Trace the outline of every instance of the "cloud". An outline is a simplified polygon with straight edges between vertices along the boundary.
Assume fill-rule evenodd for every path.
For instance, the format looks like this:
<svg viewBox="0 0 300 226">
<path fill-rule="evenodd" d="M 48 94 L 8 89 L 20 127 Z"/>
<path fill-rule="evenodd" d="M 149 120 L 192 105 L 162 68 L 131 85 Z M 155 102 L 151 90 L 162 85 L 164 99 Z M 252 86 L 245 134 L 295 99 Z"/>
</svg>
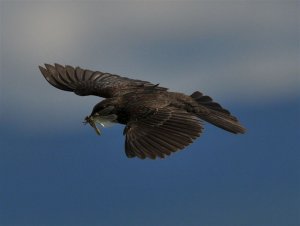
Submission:
<svg viewBox="0 0 300 226">
<path fill-rule="evenodd" d="M 71 123 L 79 115 L 87 114 L 98 98 L 81 98 L 69 93 L 59 91 L 49 86 L 39 72 L 37 66 L 45 62 L 50 63 L 55 62 L 110 72 L 154 82 L 182 92 L 190 93 L 197 89 L 222 100 L 229 98 L 233 102 L 267 102 L 299 94 L 299 24 L 296 2 L 275 2 L 215 1 L 185 2 L 162 1 L 90 2 L 17 2 L 1 2 L 1 107 L 15 115 L 19 109 L 30 118 L 43 121 L 40 111 L 47 112 L 47 117 Z M 65 118 L 61 119 L 62 114 Z"/>
</svg>

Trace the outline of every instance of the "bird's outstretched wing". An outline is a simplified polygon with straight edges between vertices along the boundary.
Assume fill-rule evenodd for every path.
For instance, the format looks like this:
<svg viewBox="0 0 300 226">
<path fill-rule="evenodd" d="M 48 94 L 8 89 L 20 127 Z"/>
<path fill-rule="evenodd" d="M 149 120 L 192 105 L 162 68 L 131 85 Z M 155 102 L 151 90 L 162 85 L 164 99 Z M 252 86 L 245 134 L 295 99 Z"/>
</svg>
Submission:
<svg viewBox="0 0 300 226">
<path fill-rule="evenodd" d="M 126 135 L 125 150 L 127 157 L 138 157 L 142 159 L 147 158 L 155 159 L 157 157 L 163 158 L 167 155 L 169 155 L 173 152 L 182 149 L 191 143 L 202 133 L 202 125 L 197 117 L 184 111 L 168 107 L 164 107 L 156 110 L 151 114 L 144 118 L 138 120 L 134 120 L 128 123 L 124 130 L 124 134 Z"/>
<path fill-rule="evenodd" d="M 45 64 L 45 68 L 40 66 L 39 67 L 40 71 L 48 82 L 55 87 L 62 90 L 69 91 L 73 92 L 80 96 L 93 95 L 108 98 L 117 96 L 132 92 L 147 92 L 165 91 L 168 89 L 163 87 L 158 86 L 146 81 L 137 80 L 131 79 L 108 73 L 102 73 L 104 72 L 86 70 L 79 67 L 74 68 L 74 67 L 68 65 L 64 66 L 58 64 L 54 64 L 54 66 L 49 64 Z"/>
</svg>

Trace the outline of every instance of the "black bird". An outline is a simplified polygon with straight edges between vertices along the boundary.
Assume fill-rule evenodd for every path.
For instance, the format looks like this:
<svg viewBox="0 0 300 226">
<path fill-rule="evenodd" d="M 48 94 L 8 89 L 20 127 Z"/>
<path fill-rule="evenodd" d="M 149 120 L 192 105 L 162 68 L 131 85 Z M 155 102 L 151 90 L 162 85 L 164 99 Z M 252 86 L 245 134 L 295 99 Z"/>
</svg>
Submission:
<svg viewBox="0 0 300 226">
<path fill-rule="evenodd" d="M 155 159 L 157 157 L 163 158 L 171 153 L 184 148 L 194 141 L 202 132 L 202 123 L 201 119 L 232 133 L 236 134 L 245 132 L 244 128 L 230 112 L 214 101 L 209 97 L 197 91 L 190 95 L 174 92 L 169 92 L 167 88 L 145 81 L 131 79 L 108 73 L 86 70 L 79 67 L 63 66 L 58 64 L 50 65 L 45 63 L 45 68 L 40 66 L 39 69 L 47 81 L 53 86 L 59 89 L 67 91 L 71 91 L 80 96 L 94 95 L 106 98 L 94 106 L 91 114 L 85 118 L 85 123 L 89 123 L 100 135 L 100 130 L 96 127 L 96 122 L 103 125 L 107 122 L 116 122 L 126 125 L 123 133 L 126 137 L 125 146 L 125 152 L 128 158 L 134 157 Z"/>
</svg>

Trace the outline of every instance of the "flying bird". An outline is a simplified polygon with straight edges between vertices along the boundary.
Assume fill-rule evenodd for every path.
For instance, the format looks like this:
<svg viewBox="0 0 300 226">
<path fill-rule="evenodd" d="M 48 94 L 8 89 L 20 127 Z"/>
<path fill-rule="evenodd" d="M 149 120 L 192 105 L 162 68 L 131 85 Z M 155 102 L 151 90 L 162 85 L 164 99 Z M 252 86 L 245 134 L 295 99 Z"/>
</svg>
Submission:
<svg viewBox="0 0 300 226">
<path fill-rule="evenodd" d="M 147 158 L 154 159 L 158 157 L 162 158 L 184 148 L 193 142 L 202 133 L 203 127 L 203 120 L 234 134 L 241 134 L 245 132 L 245 129 L 233 115 L 210 97 L 202 94 L 201 92 L 197 91 L 190 95 L 186 95 L 181 93 L 168 91 L 168 89 L 146 81 L 131 79 L 113 74 L 83 69 L 78 67 L 45 64 L 45 67 L 39 66 L 40 71 L 48 82 L 53 86 L 59 89 L 72 92 L 80 96 L 84 96 L 93 95 L 106 98 L 95 105 L 90 115 L 86 117 L 84 123 L 92 126 L 100 136 L 100 131 L 95 124 L 104 126 L 108 123 L 118 123 L 126 125 L 123 133 L 125 136 L 125 150 L 126 156 L 130 158 L 135 157 L 143 159 Z"/>
</svg>

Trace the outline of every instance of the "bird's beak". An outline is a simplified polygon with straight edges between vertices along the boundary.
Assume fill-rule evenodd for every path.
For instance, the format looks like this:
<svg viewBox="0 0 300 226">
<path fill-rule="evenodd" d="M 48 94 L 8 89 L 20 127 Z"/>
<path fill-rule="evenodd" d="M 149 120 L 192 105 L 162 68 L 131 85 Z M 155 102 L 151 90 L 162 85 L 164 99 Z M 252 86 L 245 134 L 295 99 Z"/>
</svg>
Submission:
<svg viewBox="0 0 300 226">
<path fill-rule="evenodd" d="M 95 121 L 94 121 L 92 116 L 88 116 L 84 119 L 86 120 L 82 123 L 86 124 L 89 123 L 91 127 L 93 127 L 98 135 L 101 135 L 101 133 L 99 129 L 97 127 Z"/>
</svg>

